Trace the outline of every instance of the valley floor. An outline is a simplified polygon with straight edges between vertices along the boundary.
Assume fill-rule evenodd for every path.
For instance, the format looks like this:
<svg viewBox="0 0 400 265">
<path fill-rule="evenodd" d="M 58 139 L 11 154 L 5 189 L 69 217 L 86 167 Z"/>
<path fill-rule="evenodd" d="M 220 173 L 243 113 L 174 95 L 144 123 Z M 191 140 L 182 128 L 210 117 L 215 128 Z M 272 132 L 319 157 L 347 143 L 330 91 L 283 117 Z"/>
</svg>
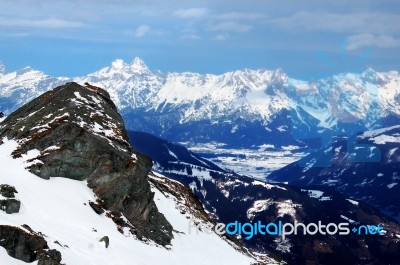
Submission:
<svg viewBox="0 0 400 265">
<path fill-rule="evenodd" d="M 199 155 L 204 158 L 208 159 L 220 167 L 234 172 L 241 175 L 245 175 L 257 179 L 265 181 L 267 176 L 272 172 L 296 161 L 302 158 L 308 154 L 302 150 L 297 146 L 288 146 L 278 149 L 271 146 L 261 146 L 256 149 L 237 149 L 225 148 L 223 144 L 218 143 L 214 143 L 190 145 L 186 143 L 180 143 L 186 146 L 189 150 Z"/>
</svg>

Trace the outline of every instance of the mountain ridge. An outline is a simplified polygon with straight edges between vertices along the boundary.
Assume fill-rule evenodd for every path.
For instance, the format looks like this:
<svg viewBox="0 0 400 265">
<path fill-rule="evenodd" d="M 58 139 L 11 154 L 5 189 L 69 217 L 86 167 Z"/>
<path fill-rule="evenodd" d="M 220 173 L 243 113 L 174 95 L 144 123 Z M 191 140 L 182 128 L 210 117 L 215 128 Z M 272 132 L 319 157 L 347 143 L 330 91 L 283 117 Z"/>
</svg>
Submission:
<svg viewBox="0 0 400 265">
<path fill-rule="evenodd" d="M 352 135 L 362 131 L 398 124 L 400 120 L 400 108 L 397 103 L 400 98 L 400 74 L 395 71 L 380 73 L 369 68 L 361 74 L 345 73 L 313 81 L 304 81 L 291 78 L 281 70 L 237 70 L 218 75 L 191 73 L 166 73 L 151 70 L 140 58 L 135 58 L 130 64 L 119 59 L 114 61 L 108 66 L 85 76 L 72 78 L 47 76 L 43 73 L 33 70 L 9 73 L 0 77 L 0 110 L 6 114 L 25 103 L 30 99 L 64 82 L 73 81 L 82 84 L 86 83 L 105 88 L 123 116 L 127 129 L 147 132 L 170 141 L 186 143 L 185 146 L 215 142 L 229 148 L 244 148 L 258 150 L 261 146 L 273 144 L 277 149 L 292 146 L 314 150 L 329 142 L 336 135 Z"/>
</svg>

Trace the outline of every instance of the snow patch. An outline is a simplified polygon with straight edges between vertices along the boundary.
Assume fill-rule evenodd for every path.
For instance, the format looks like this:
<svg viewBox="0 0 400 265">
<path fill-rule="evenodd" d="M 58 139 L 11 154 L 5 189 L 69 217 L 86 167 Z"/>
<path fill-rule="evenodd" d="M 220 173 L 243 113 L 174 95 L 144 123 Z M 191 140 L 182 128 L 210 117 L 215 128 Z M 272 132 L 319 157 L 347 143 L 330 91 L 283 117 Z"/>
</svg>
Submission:
<svg viewBox="0 0 400 265">
<path fill-rule="evenodd" d="M 303 189 L 300 191 L 307 192 L 309 197 L 318 199 L 318 200 L 322 201 L 331 200 L 331 197 L 327 196 L 323 196 L 324 192 L 317 190 L 307 190 Z"/>
<path fill-rule="evenodd" d="M 349 222 L 350 223 L 357 223 L 355 221 L 343 215 L 340 215 L 341 218 Z"/>
<path fill-rule="evenodd" d="M 360 203 L 358 202 L 350 199 L 346 199 L 346 200 L 355 205 L 358 205 Z"/>
<path fill-rule="evenodd" d="M 252 205 L 247 211 L 247 218 L 252 221 L 255 216 L 257 212 L 258 213 L 265 211 L 269 206 L 273 204 L 272 200 L 270 199 L 266 199 L 268 200 L 258 200 L 254 201 Z"/>
</svg>

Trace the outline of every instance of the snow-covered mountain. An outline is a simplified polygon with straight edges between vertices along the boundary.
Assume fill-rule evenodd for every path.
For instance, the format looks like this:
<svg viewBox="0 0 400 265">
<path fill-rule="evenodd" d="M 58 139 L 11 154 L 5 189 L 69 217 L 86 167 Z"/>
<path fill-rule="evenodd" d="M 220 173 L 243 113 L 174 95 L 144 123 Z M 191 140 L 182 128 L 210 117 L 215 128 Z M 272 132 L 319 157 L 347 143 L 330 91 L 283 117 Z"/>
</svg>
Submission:
<svg viewBox="0 0 400 265">
<path fill-rule="evenodd" d="M 253 147 L 274 142 L 275 145 L 302 144 L 308 139 L 316 137 L 328 141 L 331 136 L 339 132 L 348 134 L 369 129 L 379 128 L 382 124 L 391 125 L 399 121 L 400 108 L 397 103 L 400 97 L 399 72 L 378 73 L 369 68 L 363 74 L 342 74 L 311 82 L 292 79 L 281 70 L 240 70 L 219 75 L 190 73 L 165 73 L 150 70 L 141 59 L 135 58 L 132 63 L 126 63 L 121 60 L 115 60 L 110 66 L 82 77 L 70 78 L 82 84 L 86 82 L 106 89 L 124 117 L 128 129 L 140 130 L 154 134 L 175 142 L 187 142 L 202 143 L 215 141 L 234 146 Z M 54 78 L 28 68 L 0 76 L 0 111 L 8 113 L 34 97 L 61 83 L 65 82 L 67 78 Z"/>
<path fill-rule="evenodd" d="M 40 265 L 81 264 L 130 264 L 134 261 L 143 264 L 187 264 L 188 259 L 193 264 L 213 264 L 217 259 L 219 264 L 250 264 L 262 260 L 267 264 L 278 264 L 266 255 L 255 255 L 230 238 L 207 232 L 204 227 L 214 224 L 190 191 L 181 184 L 150 171 L 152 164 L 149 158 L 135 151 L 129 143 L 123 122 L 107 92 L 94 86 L 83 87 L 75 83 L 68 83 L 42 95 L 15 111 L 0 123 L 0 195 L 0 264 L 24 264 L 28 262 Z"/>
<path fill-rule="evenodd" d="M 365 262 L 373 264 L 388 264 L 398 260 L 400 256 L 384 252 L 390 248 L 400 250 L 400 226 L 375 209 L 362 202 L 352 200 L 326 187 L 310 187 L 301 189 L 287 185 L 266 183 L 225 171 L 183 147 L 148 134 L 139 132 L 128 132 L 131 141 L 139 151 L 149 155 L 154 161 L 154 169 L 171 178 L 187 185 L 196 195 L 215 219 L 228 224 L 234 220 L 242 223 L 272 222 L 301 222 L 308 223 L 312 222 L 333 223 L 349 222 L 353 224 L 370 224 L 374 222 L 378 222 L 391 231 L 384 236 L 378 238 L 351 235 L 343 236 L 332 235 L 328 236 L 315 235 L 311 237 L 300 234 L 285 237 L 257 234 L 249 240 L 240 239 L 244 245 L 257 251 L 270 253 L 281 258 L 290 264 L 361 264 Z M 375 244 L 383 244 L 380 249 L 387 249 L 383 252 L 376 251 Z"/>
<path fill-rule="evenodd" d="M 14 72 L 13 72 L 0 75 L 0 101 L 1 111 L 8 114 L 20 107 L 24 104 L 45 92 L 50 90 L 66 82 L 69 78 L 55 77 L 51 77 L 41 72 L 28 67 Z"/>
</svg>

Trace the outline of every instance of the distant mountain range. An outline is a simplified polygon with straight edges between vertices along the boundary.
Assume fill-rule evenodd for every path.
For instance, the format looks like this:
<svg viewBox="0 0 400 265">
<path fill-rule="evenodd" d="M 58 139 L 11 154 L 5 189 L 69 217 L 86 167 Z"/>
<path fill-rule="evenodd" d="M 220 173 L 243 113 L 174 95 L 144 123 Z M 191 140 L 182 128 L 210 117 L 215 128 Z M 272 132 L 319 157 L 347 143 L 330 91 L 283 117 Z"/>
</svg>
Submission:
<svg viewBox="0 0 400 265">
<path fill-rule="evenodd" d="M 82 77 L 52 77 L 29 67 L 15 72 L 7 73 L 4 66 L 0 68 L 0 111 L 9 113 L 33 98 L 58 85 L 73 80 L 82 84 L 86 82 L 106 89 L 122 114 L 126 123 L 127 129 L 148 132 L 174 142 L 206 143 L 213 141 L 227 144 L 227 146 L 256 148 L 264 144 L 273 144 L 277 146 L 297 145 L 304 146 L 321 146 L 337 134 L 345 134 L 349 135 L 366 130 L 398 124 L 400 114 L 400 107 L 398 103 L 400 99 L 399 72 L 380 73 L 368 68 L 363 74 L 341 74 L 310 82 L 290 78 L 281 70 L 239 70 L 219 75 L 190 73 L 165 73 L 150 70 L 141 59 L 136 58 L 129 64 L 117 59 L 108 67 Z"/>
</svg>

